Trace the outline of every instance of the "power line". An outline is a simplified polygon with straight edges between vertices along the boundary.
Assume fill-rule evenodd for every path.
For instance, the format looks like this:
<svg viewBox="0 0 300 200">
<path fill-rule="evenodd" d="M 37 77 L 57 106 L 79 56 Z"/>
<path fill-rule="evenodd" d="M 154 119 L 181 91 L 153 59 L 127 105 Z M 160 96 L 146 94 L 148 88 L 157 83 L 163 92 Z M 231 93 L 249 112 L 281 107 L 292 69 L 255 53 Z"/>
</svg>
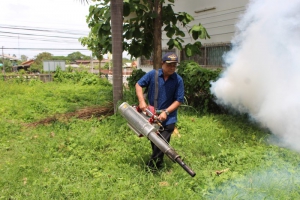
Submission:
<svg viewBox="0 0 300 200">
<path fill-rule="evenodd" d="M 75 44 L 79 42 L 77 40 L 76 43 L 73 39 L 73 41 L 59 40 L 55 40 L 39 38 L 22 37 L 15 36 L 3 35 L 1 35 L 0 33 L 0 37 L 4 37 L 17 38 L 21 40 L 27 40 L 42 41 L 48 42 L 63 43 L 71 43 Z"/>
<path fill-rule="evenodd" d="M 46 32 L 61 33 L 65 34 L 80 35 L 86 34 L 88 33 L 83 33 L 81 34 L 74 30 L 74 32 L 72 31 L 73 32 L 60 31 L 56 30 L 44 29 L 36 28 L 26 27 L 22 27 L 24 28 L 17 26 L 6 26 L 0 25 L 0 28 L 13 29 L 22 30 L 31 31 Z"/>
<path fill-rule="evenodd" d="M 73 39 L 77 39 L 79 38 L 71 37 L 58 36 L 44 35 L 29 34 L 25 33 L 16 33 L 12 32 L 0 31 L 0 33 L 12 34 L 23 35 L 35 36 L 42 37 L 53 37 L 58 38 Z"/>
<path fill-rule="evenodd" d="M 0 37 L 2 42 L 12 41 L 8 45 L 15 44 L 12 46 L 18 46 L 14 48 L 8 47 L 3 47 L 4 50 L 9 52 L 14 53 L 19 51 L 19 56 L 21 51 L 31 54 L 34 54 L 34 52 L 38 52 L 47 51 L 59 54 L 64 54 L 70 52 L 79 51 L 86 52 L 90 52 L 90 50 L 84 47 L 82 48 L 74 46 L 75 45 L 80 44 L 79 38 L 88 35 L 88 30 L 85 34 L 84 31 L 76 30 L 69 30 L 57 28 L 53 29 L 37 27 L 26 26 L 22 26 L 6 25 L 0 24 Z M 19 45 L 19 41 L 24 41 L 22 46 L 29 47 L 24 49 L 24 47 L 20 48 Z M 41 48 L 35 46 L 37 45 L 41 46 Z M 55 48 L 57 47 L 63 47 L 61 48 Z M 29 44 L 25 46 L 24 44 Z M 18 42 L 18 45 L 15 43 Z M 51 46 L 54 45 L 54 48 Z M 1 39 L 6 38 L 8 39 Z"/>
<path fill-rule="evenodd" d="M 75 50 L 79 51 L 86 50 L 91 51 L 87 49 L 75 49 L 77 48 L 73 49 L 57 48 L 7 48 L 3 47 L 2 49 L 6 49 L 17 50 L 49 50 L 53 51 L 51 50 L 66 51 L 71 51 Z"/>
<path fill-rule="evenodd" d="M 53 32 L 69 34 L 78 34 L 80 32 L 82 34 L 87 34 L 89 33 L 81 30 L 77 30 L 73 29 L 74 30 L 69 29 L 65 29 L 57 28 L 54 29 L 48 28 L 39 27 L 25 26 L 12 25 L 0 24 L 0 27 L 4 28 L 13 29 L 18 29 L 25 30 L 36 31 Z"/>
</svg>

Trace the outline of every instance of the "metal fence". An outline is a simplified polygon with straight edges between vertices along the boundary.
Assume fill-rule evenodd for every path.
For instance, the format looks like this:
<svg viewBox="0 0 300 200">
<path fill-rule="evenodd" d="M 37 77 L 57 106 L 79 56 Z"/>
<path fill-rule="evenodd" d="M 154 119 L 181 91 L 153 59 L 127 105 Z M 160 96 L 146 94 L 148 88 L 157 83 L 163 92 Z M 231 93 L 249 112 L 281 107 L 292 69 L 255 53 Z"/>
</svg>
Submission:
<svg viewBox="0 0 300 200">
<path fill-rule="evenodd" d="M 2 75 L 2 78 L 5 82 L 5 80 L 14 79 L 21 79 L 25 81 L 36 80 L 40 80 L 44 82 L 51 82 L 53 81 L 53 77 L 52 74 L 25 74 L 23 75 Z"/>
<path fill-rule="evenodd" d="M 141 65 L 153 65 L 153 55 L 151 55 L 151 56 L 148 60 L 146 57 L 142 56 L 141 57 Z M 168 49 L 162 49 L 162 56 L 166 53 L 170 52 L 174 53 L 176 52 L 175 49 L 170 50 Z"/>
<path fill-rule="evenodd" d="M 186 55 L 184 51 L 181 51 L 180 54 L 181 61 L 187 60 L 191 60 L 196 62 L 200 65 L 207 68 L 222 68 L 222 67 L 224 63 L 223 56 L 226 52 L 230 51 L 232 47 L 230 43 L 217 43 L 215 44 L 206 44 L 201 47 L 201 51 L 200 54 L 189 57 L 187 56 Z M 144 66 L 153 65 L 153 58 L 152 56 L 148 59 L 143 56 L 141 58 L 141 65 Z M 168 52 L 172 52 L 176 53 L 175 52 L 174 48 L 173 50 L 163 49 L 161 54 L 164 54 Z"/>
</svg>

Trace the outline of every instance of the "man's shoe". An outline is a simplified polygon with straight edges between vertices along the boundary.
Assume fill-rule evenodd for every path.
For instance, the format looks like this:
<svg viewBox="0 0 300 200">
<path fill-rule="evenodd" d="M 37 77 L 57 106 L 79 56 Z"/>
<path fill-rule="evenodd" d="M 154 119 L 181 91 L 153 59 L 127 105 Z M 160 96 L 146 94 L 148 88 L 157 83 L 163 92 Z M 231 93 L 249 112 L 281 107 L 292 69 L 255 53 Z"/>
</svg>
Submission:
<svg viewBox="0 0 300 200">
<path fill-rule="evenodd" d="M 156 161 L 152 159 L 150 159 L 147 164 L 148 165 L 146 166 L 152 170 L 156 170 L 161 168 L 162 166 L 162 161 Z"/>
</svg>

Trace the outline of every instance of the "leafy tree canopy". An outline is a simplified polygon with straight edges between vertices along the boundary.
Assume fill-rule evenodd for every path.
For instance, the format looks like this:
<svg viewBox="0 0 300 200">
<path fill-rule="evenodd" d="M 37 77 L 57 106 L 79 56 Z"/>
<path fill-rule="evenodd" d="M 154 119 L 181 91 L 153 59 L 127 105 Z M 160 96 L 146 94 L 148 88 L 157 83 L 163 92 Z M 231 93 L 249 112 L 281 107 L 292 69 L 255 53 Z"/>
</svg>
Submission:
<svg viewBox="0 0 300 200">
<path fill-rule="evenodd" d="M 28 56 L 24 55 L 21 55 L 21 61 L 24 62 L 28 60 Z"/>
<path fill-rule="evenodd" d="M 69 58 L 67 59 L 71 61 L 80 60 L 89 60 L 91 59 L 90 56 L 87 56 L 78 51 L 76 52 L 74 52 L 70 54 L 68 54 L 67 58 Z"/>
<path fill-rule="evenodd" d="M 51 53 L 47 52 L 43 52 L 39 54 L 34 57 L 35 61 L 36 64 L 40 65 L 45 60 L 64 60 L 70 62 L 70 61 L 81 60 L 89 60 L 91 59 L 90 56 L 85 55 L 78 51 L 76 52 L 71 53 L 66 56 L 53 56 Z M 22 62 L 27 61 L 28 57 L 24 55 L 21 55 L 21 60 L 24 61 Z"/>
<path fill-rule="evenodd" d="M 67 61 L 70 59 L 68 57 L 64 56 L 52 56 L 52 60 L 63 60 Z"/>
<path fill-rule="evenodd" d="M 123 17 L 134 16 L 132 19 L 123 22 L 123 50 L 128 52 L 131 56 L 136 58 L 142 56 L 149 58 L 153 52 L 154 24 L 154 20 L 157 16 L 154 12 L 154 0 L 124 0 L 123 9 Z M 205 39 L 210 37 L 205 28 L 200 24 L 189 27 L 189 23 L 195 19 L 192 16 L 185 12 L 181 12 L 175 13 L 172 7 L 174 4 L 174 0 L 162 0 L 163 4 L 162 11 L 163 30 L 169 39 L 167 44 L 169 49 L 178 48 L 180 51 L 184 49 L 187 55 L 190 56 L 200 52 L 201 42 L 197 39 Z M 88 25 L 91 30 L 88 36 L 79 39 L 81 44 L 88 47 L 98 59 L 102 59 L 102 55 L 112 51 L 112 43 L 110 1 L 108 0 L 95 0 L 96 4 L 90 6 L 87 21 Z M 186 35 L 182 28 L 186 28 L 194 41 L 194 43 L 189 43 L 185 44 L 183 39 Z"/>
<path fill-rule="evenodd" d="M 35 64 L 38 65 L 42 65 L 44 60 L 51 60 L 52 58 L 52 54 L 48 52 L 43 52 L 41 53 L 36 56 L 35 57 Z"/>
</svg>

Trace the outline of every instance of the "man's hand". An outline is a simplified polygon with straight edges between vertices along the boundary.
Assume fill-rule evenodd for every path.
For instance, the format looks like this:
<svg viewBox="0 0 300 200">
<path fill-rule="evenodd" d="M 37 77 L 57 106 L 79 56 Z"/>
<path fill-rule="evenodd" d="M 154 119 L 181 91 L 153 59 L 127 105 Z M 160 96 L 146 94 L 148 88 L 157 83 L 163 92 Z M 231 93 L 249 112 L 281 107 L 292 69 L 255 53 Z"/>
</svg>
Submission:
<svg viewBox="0 0 300 200">
<path fill-rule="evenodd" d="M 147 105 L 144 98 L 143 92 L 143 88 L 140 86 L 139 85 L 137 82 L 135 86 L 136 92 L 136 94 L 139 101 L 139 107 L 142 111 L 146 111 L 145 110 L 147 107 Z"/>
<path fill-rule="evenodd" d="M 139 108 L 144 112 L 148 106 L 147 105 L 145 101 L 139 101 Z"/>
<path fill-rule="evenodd" d="M 163 122 L 164 121 L 167 119 L 167 116 L 166 112 L 162 111 L 164 112 L 161 112 L 161 113 L 158 117 L 159 120 Z"/>
</svg>

